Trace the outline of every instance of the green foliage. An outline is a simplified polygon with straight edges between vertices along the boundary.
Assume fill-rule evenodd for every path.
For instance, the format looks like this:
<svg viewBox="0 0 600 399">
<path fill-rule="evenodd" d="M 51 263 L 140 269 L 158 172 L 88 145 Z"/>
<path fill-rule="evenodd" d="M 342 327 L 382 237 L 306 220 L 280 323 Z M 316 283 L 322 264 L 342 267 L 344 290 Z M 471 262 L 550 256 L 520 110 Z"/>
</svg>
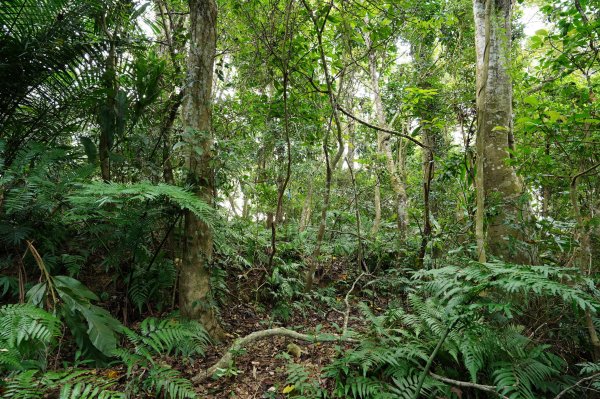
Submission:
<svg viewBox="0 0 600 399">
<path fill-rule="evenodd" d="M 325 375 L 336 380 L 335 397 L 369 398 L 390 397 L 413 397 L 418 379 L 435 346 L 441 342 L 440 350 L 433 360 L 433 372 L 460 380 L 462 375 L 468 375 L 470 381 L 495 386 L 498 392 L 508 397 L 533 399 L 546 394 L 557 394 L 568 380 L 561 377 L 567 363 L 553 352 L 551 346 L 537 343 L 524 333 L 524 327 L 517 322 L 518 315 L 525 310 L 521 306 L 524 296 L 538 296 L 555 304 L 558 300 L 570 306 L 582 316 L 587 311 L 595 312 L 599 305 L 595 291 L 589 294 L 590 281 L 576 270 L 542 266 L 529 266 L 498 263 L 481 264 L 467 261 L 461 267 L 447 266 L 439 269 L 425 270 L 413 273 L 412 286 L 404 306 L 388 308 L 382 315 L 375 315 L 369 307 L 363 304 L 361 309 L 369 327 L 369 332 L 356 348 L 346 351 L 328 367 Z M 448 386 L 427 375 L 420 394 L 431 398 L 449 394 Z"/>
<path fill-rule="evenodd" d="M 594 286 L 593 281 L 577 270 L 572 268 L 560 268 L 552 266 L 534 266 L 506 264 L 501 262 L 481 264 L 467 260 L 467 266 L 447 266 L 439 269 L 418 271 L 412 277 L 423 281 L 423 288 L 428 292 L 451 303 L 455 303 L 469 296 L 484 294 L 484 299 L 488 289 L 491 296 L 497 294 L 505 296 L 511 296 L 515 295 L 553 297 L 584 311 L 588 310 L 594 312 L 598 309 L 599 304 L 595 297 L 596 293 L 595 288 L 591 294 L 587 292 L 589 288 Z M 475 306 L 486 306 L 485 299 Z"/>
<path fill-rule="evenodd" d="M 159 361 L 159 357 L 176 351 L 185 358 L 199 354 L 203 354 L 203 349 L 209 342 L 208 336 L 202 327 L 196 322 L 181 322 L 174 319 L 157 320 L 149 317 L 141 323 L 139 334 L 126 328 L 124 332 L 130 343 L 134 346 L 132 350 L 120 349 L 115 350 L 114 354 L 119 357 L 127 369 L 128 380 L 127 387 L 129 393 L 133 394 L 144 391 L 162 394 L 171 399 L 196 398 L 196 393 L 190 380 L 182 376 L 180 372 Z"/>
<path fill-rule="evenodd" d="M 60 298 L 62 302 L 58 309 L 73 332 L 76 341 L 82 351 L 87 354 L 98 357 L 101 359 L 110 355 L 117 345 L 117 336 L 122 327 L 121 323 L 117 320 L 106 310 L 91 303 L 100 299 L 79 281 L 67 276 L 52 276 L 49 282 L 39 283 L 31 288 L 27 294 L 29 300 L 38 307 L 49 301 Z M 87 323 L 87 330 L 82 324 Z"/>
<path fill-rule="evenodd" d="M 80 185 L 76 191 L 69 197 L 70 202 L 79 208 L 93 208 L 94 206 L 115 206 L 118 208 L 123 206 L 128 202 L 139 202 L 143 201 L 150 202 L 165 199 L 181 209 L 190 211 L 196 215 L 206 223 L 210 225 L 214 224 L 214 210 L 194 194 L 179 187 L 165 184 L 154 185 L 149 183 L 125 184 L 96 182 L 87 184 Z"/>
<path fill-rule="evenodd" d="M 197 398 L 195 390 L 189 378 L 182 377 L 180 372 L 169 367 L 162 367 L 158 365 L 150 369 L 148 377 L 145 379 L 143 384 L 145 388 L 157 394 L 163 394 L 165 397 L 174 399 L 193 398 Z"/>
<path fill-rule="evenodd" d="M 0 6 L 0 266 L 0 293 L 4 304 L 28 297 L 30 304 L 0 307 L 0 369 L 7 375 L 2 387 L 9 397 L 195 397 L 193 388 L 172 362 L 187 364 L 207 346 L 208 336 L 198 323 L 144 317 L 170 311 L 177 297 L 178 266 L 186 247 L 185 215 L 193 214 L 210 227 L 214 250 L 210 265 L 210 300 L 218 315 L 234 301 L 257 300 L 250 319 L 266 323 L 296 321 L 301 315 L 343 313 L 351 278 L 364 270 L 376 275 L 367 285 L 360 281 L 349 295 L 351 336 L 358 340 L 338 348 L 338 357 L 323 370 L 325 383 L 316 382 L 312 370 L 290 362 L 287 369 L 289 397 L 394 398 L 483 397 L 466 386 L 459 393 L 423 370 L 455 380 L 488 385 L 510 399 L 552 397 L 567 387 L 574 398 L 599 385 L 597 363 L 581 363 L 592 358 L 589 320 L 599 330 L 597 275 L 600 265 L 598 149 L 599 138 L 599 8 L 592 0 L 539 0 L 515 4 L 510 70 L 515 120 L 506 162 L 520 175 L 526 194 L 517 200 L 529 211 L 517 220 L 499 220 L 520 233 L 507 244 L 528 254 L 535 266 L 499 262 L 475 263 L 474 237 L 477 116 L 472 2 L 466 0 L 338 1 L 218 1 L 218 38 L 210 129 L 201 132 L 187 126 L 189 88 L 186 63 L 189 1 L 107 0 L 10 0 Z M 198 136 L 211 141 L 209 165 L 195 184 L 215 187 L 209 202 L 201 200 L 197 188 L 181 187 L 192 165 L 179 148 L 204 156 L 206 148 L 187 145 Z M 545 27 L 526 38 L 519 4 L 543 14 Z M 423 181 L 424 151 L 401 136 L 405 135 L 434 147 L 432 181 Z M 399 196 L 396 179 L 406 188 L 408 221 L 405 232 L 398 231 Z M 109 363 L 127 369 L 126 377 L 84 369 L 87 365 Z M 320 288 L 304 294 L 307 265 L 316 265 Z M 335 110 L 338 106 L 368 122 L 402 133 L 386 135 Z M 505 199 L 489 196 L 485 215 L 501 217 Z M 265 220 L 277 213 L 278 198 L 283 208 L 275 227 L 275 249 Z M 55 367 L 74 358 L 74 369 L 46 371 L 52 352 Z M 109 165 L 111 182 L 100 182 L 99 158 Z M 382 217 L 378 233 L 370 230 L 378 210 Z M 232 378 L 242 373 L 241 367 L 222 370 Z M 374 187 L 378 188 L 381 209 L 374 209 Z M 256 315 L 257 308 L 267 308 L 270 315 Z M 119 314 L 131 329 L 127 329 L 113 316 Z M 341 329 L 328 319 L 327 329 Z M 430 188 L 426 210 L 424 188 Z M 422 228 L 426 215 L 432 226 Z"/>
<path fill-rule="evenodd" d="M 88 370 L 79 370 L 72 369 L 56 372 L 50 372 L 42 373 L 35 370 L 31 370 L 20 373 L 13 376 L 7 381 L 5 388 L 4 397 L 14 399 L 34 399 L 47 397 L 48 393 L 53 392 L 58 394 L 58 399 L 77 399 L 81 398 L 90 399 L 125 399 L 126 395 L 118 390 L 118 381 L 110 378 L 104 377 Z"/>
<path fill-rule="evenodd" d="M 287 377 L 286 382 L 291 390 L 289 396 L 300 399 L 320 398 L 325 397 L 326 393 L 312 377 L 310 373 L 301 365 L 290 361 L 286 367 L 286 371 Z"/>
<path fill-rule="evenodd" d="M 119 372 L 111 369 L 103 373 L 99 373 L 95 370 L 77 369 L 68 369 L 57 371 L 43 371 L 43 363 L 30 363 L 31 353 L 43 351 L 44 356 L 48 347 L 56 345 L 60 324 L 58 320 L 46 312 L 31 305 L 10 305 L 0 308 L 0 321 L 3 331 L 0 343 L 9 350 L 0 353 L 0 364 L 9 366 L 8 370 L 14 370 L 9 378 L 5 380 L 4 394 L 6 398 L 32 399 L 45 397 L 50 392 L 58 392 L 61 399 L 97 398 L 110 399 L 123 399 L 142 392 L 149 394 L 160 395 L 170 399 L 191 398 L 197 397 L 189 379 L 182 376 L 180 372 L 165 365 L 161 358 L 166 355 L 176 353 L 185 357 L 203 354 L 203 349 L 208 343 L 208 336 L 199 324 L 194 322 L 180 322 L 173 319 L 146 319 L 141 323 L 139 334 L 126 328 L 123 332 L 133 346 L 131 351 L 120 347 L 112 351 L 127 370 L 126 391 L 122 389 Z"/>
<path fill-rule="evenodd" d="M 47 352 L 54 344 L 60 332 L 61 323 L 57 318 L 43 310 L 29 304 L 16 304 L 0 306 L 0 348 L 0 369 L 4 372 L 8 371 L 34 368 L 44 368 Z"/>
<path fill-rule="evenodd" d="M 290 317 L 293 310 L 293 302 L 303 290 L 303 276 L 301 264 L 291 262 L 287 263 L 278 257 L 277 262 L 274 266 L 270 276 L 267 276 L 266 282 L 268 285 L 268 294 L 270 302 L 274 304 L 273 311 L 273 316 L 285 321 Z"/>
<path fill-rule="evenodd" d="M 128 338 L 135 346 L 135 351 L 144 354 L 158 355 L 161 354 L 167 354 L 179 348 L 182 344 L 186 344 L 194 343 L 190 353 L 198 352 L 203 354 L 202 349 L 209 341 L 205 331 L 195 322 L 181 322 L 174 319 L 169 319 L 159 320 L 152 318 L 148 318 L 143 321 L 140 326 L 140 333 L 138 334 L 126 328 L 125 332 Z"/>
</svg>

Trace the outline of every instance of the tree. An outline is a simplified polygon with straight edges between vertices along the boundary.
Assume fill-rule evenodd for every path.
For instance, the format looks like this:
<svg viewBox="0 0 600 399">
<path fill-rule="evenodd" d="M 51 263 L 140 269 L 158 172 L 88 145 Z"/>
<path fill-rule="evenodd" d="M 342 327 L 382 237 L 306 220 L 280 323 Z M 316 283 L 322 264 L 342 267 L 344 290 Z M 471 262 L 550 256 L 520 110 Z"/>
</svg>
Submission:
<svg viewBox="0 0 600 399">
<path fill-rule="evenodd" d="M 519 198 L 523 190 L 522 185 L 513 168 L 506 163 L 514 143 L 512 128 L 512 84 L 509 76 L 512 0 L 474 0 L 473 4 L 475 24 L 475 30 L 477 81 L 477 183 L 477 234 L 478 254 L 480 261 L 486 261 L 485 240 L 491 254 L 513 261 L 524 262 L 525 258 L 511 250 L 507 239 L 519 238 L 519 232 L 514 225 L 520 213 Z M 488 218 L 487 241 L 484 237 L 484 211 L 493 209 L 494 214 Z"/>
<path fill-rule="evenodd" d="M 213 67 L 216 50 L 216 30 L 217 8 L 214 0 L 190 0 L 190 44 L 188 58 L 188 86 L 183 114 L 185 129 L 185 139 L 189 147 L 186 159 L 188 181 L 194 188 L 196 195 L 210 205 L 214 201 L 214 183 L 211 163 L 213 142 L 211 134 L 211 102 Z M 215 317 L 214 311 L 209 303 L 210 291 L 210 267 L 213 251 L 213 240 L 210 226 L 188 210 L 185 215 L 184 228 L 184 245 L 179 284 L 180 309 L 184 316 L 200 320 L 208 332 L 215 338 L 220 338 L 223 333 Z"/>
<path fill-rule="evenodd" d="M 382 154 L 390 177 L 392 188 L 396 196 L 397 222 L 400 241 L 406 239 L 408 224 L 408 198 L 406 192 L 405 182 L 399 167 L 403 162 L 402 158 L 396 162 L 393 155 L 391 139 L 391 134 L 381 131 L 377 131 L 377 151 Z M 377 70 L 377 56 L 372 46 L 372 42 L 369 35 L 365 33 L 365 42 L 369 48 L 369 71 L 373 95 L 373 100 L 376 118 L 378 125 L 384 128 L 388 127 L 385 116 L 380 91 L 380 87 L 379 74 Z M 375 235 L 379 229 L 381 214 L 380 184 L 378 176 L 375 188 L 375 201 L 376 215 L 371 234 Z"/>
</svg>

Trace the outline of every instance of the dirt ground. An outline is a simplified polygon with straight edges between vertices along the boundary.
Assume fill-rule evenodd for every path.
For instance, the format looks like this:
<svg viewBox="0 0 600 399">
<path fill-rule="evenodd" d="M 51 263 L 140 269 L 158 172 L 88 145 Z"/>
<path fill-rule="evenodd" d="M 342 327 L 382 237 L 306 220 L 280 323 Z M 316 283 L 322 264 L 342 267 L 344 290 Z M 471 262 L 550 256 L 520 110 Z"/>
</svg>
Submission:
<svg viewBox="0 0 600 399">
<path fill-rule="evenodd" d="M 321 377 L 323 367 L 331 363 L 336 355 L 335 346 L 340 343 L 315 343 L 296 341 L 280 336 L 250 343 L 245 352 L 235 359 L 236 375 L 224 376 L 216 380 L 209 378 L 196 387 L 200 397 L 208 399 L 227 398 L 286 398 L 282 391 L 287 385 L 286 367 L 291 360 L 303 366 L 322 387 L 331 388 L 333 382 Z M 332 310 L 324 304 L 320 304 L 313 310 L 306 311 L 302 314 L 295 314 L 285 323 L 270 323 L 268 312 L 259 313 L 250 302 L 243 299 L 245 295 L 240 292 L 239 301 L 224 307 L 221 311 L 224 329 L 231 335 L 226 341 L 209 349 L 204 358 L 197 360 L 187 367 L 178 367 L 187 375 L 192 376 L 207 369 L 218 361 L 236 338 L 245 336 L 253 332 L 275 327 L 286 327 L 305 334 L 312 334 L 319 325 L 321 333 L 338 334 L 344 322 L 344 314 Z M 357 297 L 352 296 L 350 310 L 349 327 L 355 329 L 363 329 L 358 323 Z M 339 282 L 347 279 L 343 265 L 336 265 L 330 272 Z M 297 357 L 283 355 L 288 352 L 287 345 L 292 342 L 298 345 L 302 350 L 301 356 Z M 339 309 L 343 309 L 346 291 L 339 293 L 336 299 L 340 304 Z M 348 280 L 348 284 L 342 284 L 345 290 L 353 282 Z"/>
</svg>

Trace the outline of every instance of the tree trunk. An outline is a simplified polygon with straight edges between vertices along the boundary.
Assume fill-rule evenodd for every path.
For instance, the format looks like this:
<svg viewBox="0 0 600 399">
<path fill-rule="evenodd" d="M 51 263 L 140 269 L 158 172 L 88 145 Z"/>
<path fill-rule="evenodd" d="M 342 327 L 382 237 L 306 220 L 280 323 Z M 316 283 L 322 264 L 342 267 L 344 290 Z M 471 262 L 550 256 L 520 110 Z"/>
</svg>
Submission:
<svg viewBox="0 0 600 399">
<path fill-rule="evenodd" d="M 331 130 L 331 126 L 328 126 L 323 142 L 323 149 L 325 157 L 326 177 L 326 184 L 321 211 L 319 227 L 317 234 L 315 248 L 312 255 L 312 259 L 305 280 L 305 291 L 309 293 L 312 289 L 314 280 L 314 276 L 321 252 L 321 247 L 327 224 L 327 215 L 331 196 L 332 176 L 332 167 L 330 162 L 328 149 L 329 139 L 329 135 Z"/>
<path fill-rule="evenodd" d="M 213 141 L 211 135 L 211 97 L 213 66 L 216 47 L 216 28 L 217 8 L 214 0 L 190 0 L 190 46 L 188 58 L 188 74 L 187 91 L 183 118 L 189 147 L 189 153 L 186 164 L 188 168 L 188 179 L 194 188 L 196 195 L 208 204 L 212 204 L 214 199 L 214 190 L 213 173 L 211 165 Z M 185 213 L 184 232 L 185 239 L 179 284 L 180 308 L 182 316 L 200 320 L 211 336 L 218 339 L 222 337 L 223 332 L 216 319 L 210 302 L 210 266 L 213 250 L 212 232 L 207 224 L 189 211 Z"/>
<path fill-rule="evenodd" d="M 376 170 L 375 172 L 374 201 L 374 208 L 375 214 L 372 226 L 370 233 L 371 237 L 375 238 L 380 228 L 381 222 L 381 188 L 380 179 Z"/>
<path fill-rule="evenodd" d="M 301 216 L 299 226 L 299 232 L 303 232 L 309 224 L 311 219 L 312 209 L 313 184 L 312 177 L 309 182 L 308 190 L 305 197 L 303 204 Z"/>
<path fill-rule="evenodd" d="M 434 149 L 439 150 L 437 143 L 441 142 L 440 131 L 431 123 L 435 118 L 438 111 L 434 98 L 425 97 L 419 101 L 419 104 L 415 111 L 418 118 L 422 137 L 422 141 L 425 146 L 422 150 L 422 170 L 423 176 L 422 180 L 423 196 L 423 226 L 421 243 L 417 263 L 418 269 L 423 267 L 428 245 L 431 238 L 432 230 L 431 213 L 432 215 L 431 187 L 434 175 Z M 411 43 L 411 52 L 414 60 L 415 68 L 415 84 L 421 89 L 426 90 L 430 90 L 434 88 L 431 75 L 434 37 L 431 34 L 421 39 L 419 43 Z"/>
<path fill-rule="evenodd" d="M 434 169 L 434 159 L 432 149 L 434 146 L 434 140 L 432 136 L 431 128 L 423 125 L 422 120 L 421 122 L 422 142 L 429 147 L 423 149 L 422 157 L 423 179 L 423 221 L 424 223 L 422 237 L 417 264 L 418 269 L 423 267 L 428 243 L 429 243 L 432 231 L 431 218 L 431 206 L 430 202 L 431 184 L 433 179 Z"/>
<path fill-rule="evenodd" d="M 402 241 L 406 236 L 408 225 L 407 200 L 406 188 L 404 182 L 398 172 L 394 159 L 391 146 L 391 136 L 389 133 L 378 131 L 377 136 L 377 144 L 378 152 L 384 155 L 387 169 L 390 177 L 392 188 L 396 196 L 396 201 L 398 222 L 399 236 Z M 369 55 L 369 68 L 376 116 L 378 125 L 385 128 L 387 125 L 385 118 L 379 87 L 379 75 L 377 72 L 377 62 L 375 53 L 372 50 Z M 370 46 L 370 37 L 365 37 L 367 45 Z M 373 225 L 380 223 L 376 219 Z M 378 187 L 376 187 L 375 195 L 377 195 Z"/>
<path fill-rule="evenodd" d="M 522 185 L 512 167 L 504 162 L 510 157 L 508 152 L 512 135 L 512 84 L 508 73 L 511 36 L 512 0 L 474 0 L 475 33 L 477 60 L 477 117 L 478 121 L 477 138 L 478 173 L 477 186 L 478 192 L 477 229 L 478 248 L 480 260 L 485 260 L 483 229 L 484 207 L 494 207 L 494 216 L 487 219 L 488 226 L 486 243 L 490 253 L 507 261 L 522 263 L 527 262 L 525 254 L 510 250 L 509 238 L 520 238 L 519 230 L 515 227 L 520 211 L 518 204 L 518 199 L 522 192 Z"/>
<path fill-rule="evenodd" d="M 106 102 L 102 108 L 99 117 L 100 127 L 99 150 L 99 156 L 101 175 L 104 182 L 111 182 L 110 159 L 110 152 L 113 142 L 113 138 L 117 124 L 116 119 L 117 110 L 116 99 L 118 89 L 116 72 L 117 62 L 115 42 L 105 26 L 105 33 L 109 39 L 109 48 L 106 63 L 106 68 L 103 76 L 104 86 L 107 92 Z"/>
</svg>

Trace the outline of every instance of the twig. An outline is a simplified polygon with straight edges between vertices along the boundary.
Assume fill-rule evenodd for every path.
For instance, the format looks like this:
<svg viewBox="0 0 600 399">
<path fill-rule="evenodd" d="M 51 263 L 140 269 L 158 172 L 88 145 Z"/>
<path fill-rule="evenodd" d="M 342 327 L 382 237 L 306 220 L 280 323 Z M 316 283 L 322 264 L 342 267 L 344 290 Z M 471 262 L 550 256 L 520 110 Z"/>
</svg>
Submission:
<svg viewBox="0 0 600 399">
<path fill-rule="evenodd" d="M 347 331 L 349 320 L 350 308 L 349 299 L 350 295 L 355 288 L 355 287 L 358 282 L 365 274 L 363 271 L 355 280 L 352 285 L 349 291 L 346 293 L 344 301 L 346 308 L 344 314 L 343 333 L 345 335 Z"/>
<path fill-rule="evenodd" d="M 477 389 L 483 391 L 492 393 L 503 399 L 509 399 L 508 397 L 496 391 L 496 387 L 488 385 L 485 385 L 463 381 L 455 380 L 435 374 L 430 371 L 429 376 L 436 380 L 455 386 L 460 387 Z"/>
<path fill-rule="evenodd" d="M 300 333 L 286 328 L 281 327 L 254 332 L 244 337 L 239 338 L 231 345 L 219 361 L 208 369 L 195 375 L 191 380 L 197 384 L 214 375 L 220 369 L 228 368 L 233 359 L 235 353 L 243 348 L 252 342 L 266 339 L 277 336 L 286 337 L 298 340 L 313 342 L 356 342 L 353 339 L 338 335 L 333 335 L 322 337 Z"/>
<path fill-rule="evenodd" d="M 569 387 L 566 388 L 554 397 L 554 399 L 559 399 L 565 395 L 566 393 L 572 389 L 577 387 L 583 383 L 597 378 L 600 377 L 600 373 L 597 373 L 592 375 L 581 379 L 573 385 Z"/>
</svg>

